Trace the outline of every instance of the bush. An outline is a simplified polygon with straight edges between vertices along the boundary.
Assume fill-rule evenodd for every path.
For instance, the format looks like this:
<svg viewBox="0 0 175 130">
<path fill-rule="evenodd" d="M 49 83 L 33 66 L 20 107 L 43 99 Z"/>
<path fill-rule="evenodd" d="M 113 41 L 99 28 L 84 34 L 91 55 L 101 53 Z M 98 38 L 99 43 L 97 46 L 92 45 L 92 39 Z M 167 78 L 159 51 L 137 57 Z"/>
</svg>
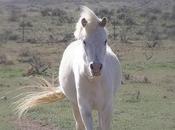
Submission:
<svg viewBox="0 0 175 130">
<path fill-rule="evenodd" d="M 172 26 L 171 28 L 167 28 L 167 35 L 170 37 L 174 38 L 175 34 L 175 25 L 174 27 Z"/>
<path fill-rule="evenodd" d="M 41 14 L 43 17 L 48 16 L 57 16 L 61 17 L 67 15 L 67 12 L 58 8 L 53 9 L 49 8 L 48 8 L 41 10 Z"/>
<path fill-rule="evenodd" d="M 171 13 L 169 12 L 165 12 L 163 13 L 162 13 L 161 17 L 163 20 L 167 20 L 170 19 L 171 15 Z"/>
<path fill-rule="evenodd" d="M 140 29 L 141 30 L 137 30 L 136 33 L 138 35 L 144 35 L 144 31 Z"/>
<path fill-rule="evenodd" d="M 38 42 L 37 41 L 35 38 L 29 38 L 25 41 L 31 43 L 33 44 Z"/>
<path fill-rule="evenodd" d="M 118 14 L 123 13 L 128 13 L 129 12 L 129 8 L 126 6 L 122 6 L 124 7 L 119 8 L 117 11 Z"/>
<path fill-rule="evenodd" d="M 135 25 L 136 23 L 132 17 L 128 16 L 127 16 L 124 22 L 126 25 Z"/>
<path fill-rule="evenodd" d="M 71 40 L 72 38 L 73 40 L 73 36 L 71 32 L 70 34 L 65 34 L 62 40 L 62 42 L 67 42 Z"/>
<path fill-rule="evenodd" d="M 51 16 L 52 12 L 51 13 L 52 9 L 48 8 L 47 8 L 43 10 L 41 10 L 41 14 L 43 17 L 47 16 Z"/>
<path fill-rule="evenodd" d="M 53 9 L 49 8 L 47 8 L 41 11 L 41 15 L 44 17 L 47 16 L 58 17 L 58 19 L 56 19 L 56 25 L 61 25 L 63 23 L 74 23 L 75 21 L 74 17 L 70 16 L 68 16 L 67 12 L 64 10 L 62 10 L 58 8 Z M 55 19 L 54 17 L 53 19 Z"/>
<path fill-rule="evenodd" d="M 19 39 L 19 36 L 13 32 L 13 31 L 9 29 L 8 31 L 8 29 L 3 31 L 2 32 L 0 35 L 0 41 L 4 42 L 5 43 L 9 40 L 15 40 L 15 41 Z"/>
<path fill-rule="evenodd" d="M 96 8 L 95 13 L 97 16 L 103 18 L 101 17 L 106 17 L 110 20 L 114 15 L 115 10 L 114 12 L 114 10 L 110 10 L 106 8 L 104 9 L 97 9 Z"/>
<path fill-rule="evenodd" d="M 24 48 L 26 49 L 21 49 L 20 52 L 19 57 L 27 57 L 31 56 L 31 53 L 33 52 L 29 51 L 29 48 Z"/>
<path fill-rule="evenodd" d="M 155 14 L 159 14 L 163 12 L 158 8 L 148 8 L 147 12 L 148 12 Z"/>
<path fill-rule="evenodd" d="M 175 17 L 175 4 L 172 8 L 171 20 L 172 18 L 174 21 Z"/>
<path fill-rule="evenodd" d="M 46 63 L 42 60 L 41 61 L 40 55 L 32 54 L 30 58 L 29 63 L 31 66 L 27 71 L 26 76 L 38 74 L 43 74 L 50 66 L 50 65 Z"/>
<path fill-rule="evenodd" d="M 16 34 L 12 34 L 9 36 L 9 40 L 14 40 L 15 41 L 19 39 L 19 36 Z"/>
<path fill-rule="evenodd" d="M 43 74 L 50 66 L 50 64 L 46 62 L 42 59 L 41 58 L 40 53 L 36 51 L 34 52 L 31 51 L 27 48 L 23 50 L 22 49 L 19 55 L 20 58 L 18 60 L 19 62 L 28 63 L 30 66 L 27 70 L 24 75 L 26 76 L 38 74 Z"/>
<path fill-rule="evenodd" d="M 12 8 L 10 14 L 9 19 L 7 19 L 11 22 L 17 22 L 18 21 L 21 14 L 21 10 L 19 8 L 15 7 L 10 7 Z"/>
<path fill-rule="evenodd" d="M 5 55 L 7 54 L 1 54 L 0 57 L 0 64 L 9 65 L 15 64 L 14 63 L 11 58 L 12 57 Z"/>
<path fill-rule="evenodd" d="M 28 21 L 24 22 L 22 22 L 18 25 L 21 27 L 33 27 L 32 22 Z"/>
<path fill-rule="evenodd" d="M 58 8 L 54 9 L 52 11 L 52 16 L 57 16 L 62 17 L 67 15 L 67 12 Z"/>
</svg>

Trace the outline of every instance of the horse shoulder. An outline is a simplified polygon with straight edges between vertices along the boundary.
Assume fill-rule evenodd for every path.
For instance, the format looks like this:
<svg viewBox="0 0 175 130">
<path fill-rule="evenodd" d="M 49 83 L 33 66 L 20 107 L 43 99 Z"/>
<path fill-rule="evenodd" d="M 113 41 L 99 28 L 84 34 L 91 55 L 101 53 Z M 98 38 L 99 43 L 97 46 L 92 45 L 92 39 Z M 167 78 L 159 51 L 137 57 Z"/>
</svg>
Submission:
<svg viewBox="0 0 175 130">
<path fill-rule="evenodd" d="M 62 88 L 64 93 L 70 101 L 75 103 L 77 102 L 76 99 L 76 94 L 75 83 L 75 79 L 73 71 L 73 65 L 76 54 L 78 43 L 79 45 L 78 41 L 73 41 L 75 42 L 70 43 L 68 46 L 65 50 L 63 54 L 59 69 L 59 79 L 60 85 Z"/>
<path fill-rule="evenodd" d="M 121 66 L 118 58 L 109 46 L 107 48 L 107 56 L 106 60 L 108 60 L 105 62 L 109 64 L 107 66 L 110 74 L 111 80 L 112 78 L 112 83 L 115 88 L 115 91 L 121 84 L 122 77 L 121 70 Z"/>
<path fill-rule="evenodd" d="M 74 58 L 75 60 L 75 55 L 77 46 L 79 43 L 78 42 L 80 41 L 75 41 L 71 43 L 70 43 L 65 50 L 63 54 L 62 59 L 60 65 L 60 71 L 64 70 L 64 71 L 69 68 L 71 69 L 72 67 L 71 66 L 73 62 Z"/>
</svg>

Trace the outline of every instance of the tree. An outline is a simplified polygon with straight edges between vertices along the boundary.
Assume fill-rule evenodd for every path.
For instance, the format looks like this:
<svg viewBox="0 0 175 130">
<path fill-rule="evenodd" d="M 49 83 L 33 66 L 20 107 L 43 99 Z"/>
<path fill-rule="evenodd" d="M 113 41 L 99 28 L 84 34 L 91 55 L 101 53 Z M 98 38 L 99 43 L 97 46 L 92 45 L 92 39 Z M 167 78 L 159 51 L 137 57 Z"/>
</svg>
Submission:
<svg viewBox="0 0 175 130">
<path fill-rule="evenodd" d="M 25 17 L 28 17 L 25 15 L 22 16 L 22 21 L 19 25 L 20 28 L 18 29 L 21 30 L 22 34 L 22 40 L 24 43 L 25 39 L 25 31 L 27 30 L 31 30 L 31 27 L 33 27 L 32 23 L 28 21 L 25 21 Z"/>
</svg>

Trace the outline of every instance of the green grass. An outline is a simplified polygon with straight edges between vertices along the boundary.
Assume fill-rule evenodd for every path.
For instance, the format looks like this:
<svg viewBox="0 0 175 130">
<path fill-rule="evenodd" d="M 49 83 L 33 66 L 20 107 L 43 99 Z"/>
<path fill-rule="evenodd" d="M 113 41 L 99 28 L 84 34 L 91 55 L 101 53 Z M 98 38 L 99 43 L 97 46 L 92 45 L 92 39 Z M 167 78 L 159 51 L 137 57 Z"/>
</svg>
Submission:
<svg viewBox="0 0 175 130">
<path fill-rule="evenodd" d="M 33 119 L 37 120 L 41 120 L 45 122 L 46 123 L 50 123 L 55 125 L 53 126 L 60 128 L 68 130 L 69 129 L 71 130 L 74 126 L 74 122 L 72 114 L 71 107 L 68 101 L 69 100 L 62 100 L 64 101 L 53 103 L 53 104 L 38 106 L 40 107 L 35 108 L 30 111 L 29 111 L 28 115 L 32 117 Z M 39 113 L 39 117 L 38 115 Z"/>
<path fill-rule="evenodd" d="M 116 128 L 120 129 L 137 130 L 141 129 L 144 130 L 172 130 L 175 128 L 174 121 L 175 117 L 173 116 L 175 113 L 174 108 L 175 110 L 175 105 L 174 98 L 175 100 L 175 95 L 172 95 L 172 92 L 168 92 L 161 86 L 150 85 L 144 84 L 127 84 L 129 85 L 124 85 L 122 89 L 119 91 L 119 95 L 117 104 L 118 110 L 116 110 L 115 116 L 114 120 L 116 120 L 115 124 Z M 140 95 L 139 99 L 136 99 L 138 89 L 140 91 Z"/>
<path fill-rule="evenodd" d="M 174 70 L 175 68 L 175 62 L 170 62 L 172 63 L 150 63 L 152 64 L 148 63 L 144 63 L 146 64 L 141 63 L 127 64 L 126 63 L 123 67 L 123 69 L 128 70 L 141 70 L 139 69 L 146 70 Z"/>
<path fill-rule="evenodd" d="M 0 68 L 0 78 L 8 78 L 21 77 L 23 73 L 23 70 L 21 69 L 5 68 L 1 69 L 3 68 Z"/>
</svg>

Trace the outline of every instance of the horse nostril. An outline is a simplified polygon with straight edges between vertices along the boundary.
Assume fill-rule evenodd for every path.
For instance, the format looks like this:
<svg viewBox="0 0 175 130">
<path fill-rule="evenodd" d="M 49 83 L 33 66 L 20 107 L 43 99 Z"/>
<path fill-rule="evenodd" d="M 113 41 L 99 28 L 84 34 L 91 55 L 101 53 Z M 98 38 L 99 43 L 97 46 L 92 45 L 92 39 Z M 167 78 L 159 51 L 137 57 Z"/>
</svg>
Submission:
<svg viewBox="0 0 175 130">
<path fill-rule="evenodd" d="M 90 69 L 94 71 L 100 71 L 102 68 L 102 64 L 100 63 L 91 63 L 90 65 Z"/>
<path fill-rule="evenodd" d="M 94 67 L 93 68 L 93 64 L 90 64 L 90 67 L 92 71 Z"/>
<path fill-rule="evenodd" d="M 100 66 L 100 70 L 101 70 L 103 65 L 101 63 Z"/>
</svg>

